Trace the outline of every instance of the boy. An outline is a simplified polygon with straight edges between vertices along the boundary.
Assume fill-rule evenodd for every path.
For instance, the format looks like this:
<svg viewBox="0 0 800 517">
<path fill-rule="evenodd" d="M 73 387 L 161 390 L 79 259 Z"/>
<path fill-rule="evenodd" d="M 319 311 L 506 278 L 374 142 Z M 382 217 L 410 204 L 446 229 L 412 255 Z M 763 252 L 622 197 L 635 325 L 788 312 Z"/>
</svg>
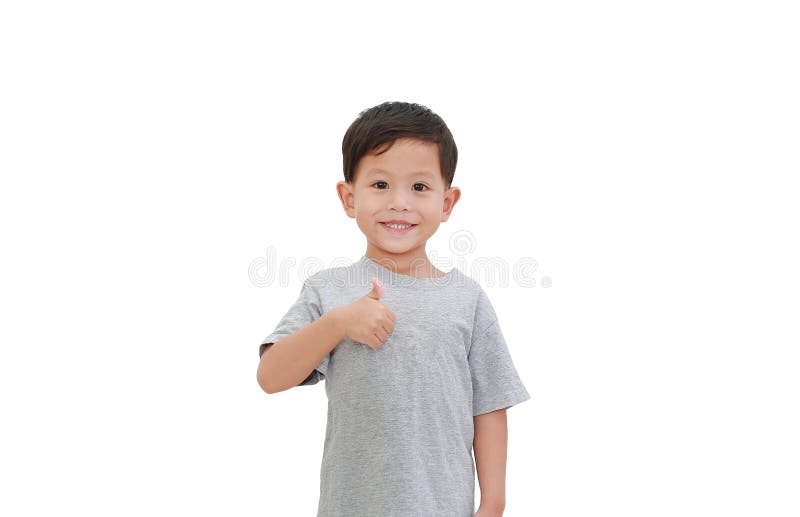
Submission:
<svg viewBox="0 0 800 517">
<path fill-rule="evenodd" d="M 435 268 L 426 255 L 426 242 L 450 215 L 461 193 L 452 184 L 458 151 L 445 121 L 422 105 L 390 101 L 363 111 L 347 130 L 343 141 L 344 179 L 336 187 L 344 209 L 367 238 L 366 252 L 354 265 L 325 269 L 305 279 L 298 299 L 259 347 L 258 383 L 266 393 L 276 393 L 298 385 L 312 385 L 325 378 L 328 412 L 321 472 L 318 517 L 473 517 L 475 465 L 481 490 L 481 502 L 476 517 L 500 517 L 504 511 L 507 432 L 505 409 L 530 398 L 514 367 L 493 307 L 480 285 L 455 267 L 446 273 Z"/>
</svg>

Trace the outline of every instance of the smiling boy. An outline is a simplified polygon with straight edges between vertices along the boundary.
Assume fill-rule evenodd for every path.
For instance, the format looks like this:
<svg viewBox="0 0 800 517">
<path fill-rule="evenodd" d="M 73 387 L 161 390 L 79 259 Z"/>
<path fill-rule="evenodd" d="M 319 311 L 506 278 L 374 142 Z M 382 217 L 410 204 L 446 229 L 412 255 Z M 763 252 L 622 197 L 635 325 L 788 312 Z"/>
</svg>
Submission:
<svg viewBox="0 0 800 517">
<path fill-rule="evenodd" d="M 456 144 L 443 119 L 422 105 L 390 101 L 362 112 L 346 132 L 343 142 L 344 180 L 337 183 L 337 193 L 347 216 L 354 219 L 367 240 L 366 252 L 354 265 L 325 269 L 307 278 L 296 301 L 259 347 L 258 383 L 266 393 L 275 393 L 300 385 L 312 385 L 324 379 L 328 401 L 328 416 L 320 478 L 318 517 L 472 517 L 474 510 L 474 482 L 476 465 L 482 498 L 476 517 L 502 516 L 505 505 L 505 475 L 507 444 L 506 409 L 530 398 L 515 369 L 496 314 L 483 288 L 456 267 L 445 273 L 433 266 L 426 253 L 426 242 L 449 217 L 462 192 L 452 185 L 457 159 Z"/>
</svg>

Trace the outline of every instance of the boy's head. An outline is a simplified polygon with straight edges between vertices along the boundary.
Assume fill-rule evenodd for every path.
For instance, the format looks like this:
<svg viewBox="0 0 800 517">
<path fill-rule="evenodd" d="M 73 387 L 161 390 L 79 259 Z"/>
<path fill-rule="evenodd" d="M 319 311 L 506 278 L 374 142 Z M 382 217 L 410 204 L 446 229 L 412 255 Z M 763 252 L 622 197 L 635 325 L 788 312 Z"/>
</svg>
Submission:
<svg viewBox="0 0 800 517">
<path fill-rule="evenodd" d="M 355 219 L 368 240 L 368 251 L 376 255 L 388 254 L 424 257 L 426 241 L 435 233 L 440 223 L 448 219 L 454 206 L 460 197 L 460 189 L 452 186 L 457 160 L 457 149 L 451 133 L 442 119 L 426 107 L 417 104 L 401 102 L 387 102 L 361 112 L 348 129 L 342 143 L 344 179 L 337 184 L 337 191 L 348 216 Z M 406 230 L 396 230 L 384 224 L 393 221 L 414 225 Z"/>
</svg>

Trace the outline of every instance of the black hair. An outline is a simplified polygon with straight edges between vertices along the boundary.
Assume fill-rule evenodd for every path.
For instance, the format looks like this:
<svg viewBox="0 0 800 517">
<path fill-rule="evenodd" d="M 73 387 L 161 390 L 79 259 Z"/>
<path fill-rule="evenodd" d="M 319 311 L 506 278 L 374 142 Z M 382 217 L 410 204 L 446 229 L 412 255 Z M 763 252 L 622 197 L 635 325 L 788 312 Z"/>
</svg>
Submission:
<svg viewBox="0 0 800 517">
<path fill-rule="evenodd" d="M 357 166 L 362 157 L 367 154 L 381 154 L 390 148 L 398 138 L 412 138 L 438 145 L 441 172 L 447 189 L 451 186 L 455 172 L 457 161 L 457 148 L 451 132 L 441 117 L 426 107 L 416 103 L 398 102 L 385 102 L 361 112 L 345 133 L 342 144 L 344 180 L 353 184 Z"/>
</svg>

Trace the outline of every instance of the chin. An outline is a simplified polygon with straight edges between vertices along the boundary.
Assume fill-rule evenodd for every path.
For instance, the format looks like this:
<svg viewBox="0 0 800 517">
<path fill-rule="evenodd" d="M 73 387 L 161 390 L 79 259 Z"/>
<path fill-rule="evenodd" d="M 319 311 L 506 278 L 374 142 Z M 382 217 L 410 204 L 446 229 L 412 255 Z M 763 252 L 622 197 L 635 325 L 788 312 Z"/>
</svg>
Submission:
<svg viewBox="0 0 800 517">
<path fill-rule="evenodd" d="M 402 254 L 416 247 L 415 245 L 410 246 L 408 245 L 399 245 L 395 243 L 387 243 L 376 241 L 377 245 L 383 250 L 390 253 L 397 254 Z"/>
</svg>

